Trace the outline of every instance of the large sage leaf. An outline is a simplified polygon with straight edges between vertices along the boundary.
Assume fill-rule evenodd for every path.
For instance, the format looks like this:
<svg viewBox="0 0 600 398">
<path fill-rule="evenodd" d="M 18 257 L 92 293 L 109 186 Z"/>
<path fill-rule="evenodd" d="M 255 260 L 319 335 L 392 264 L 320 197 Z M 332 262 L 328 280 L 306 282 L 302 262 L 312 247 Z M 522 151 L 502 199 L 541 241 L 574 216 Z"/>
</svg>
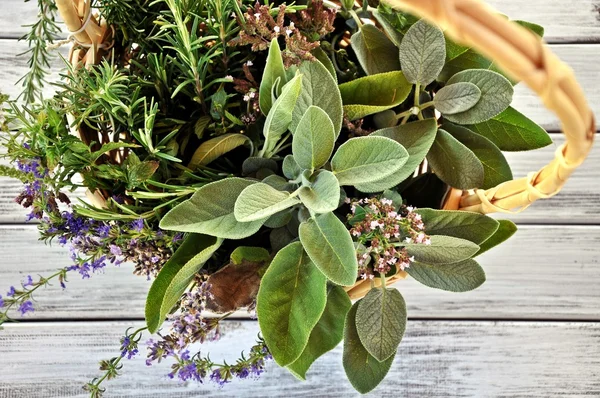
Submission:
<svg viewBox="0 0 600 398">
<path fill-rule="evenodd" d="M 475 70 L 467 70 L 457 73 L 448 80 L 447 85 L 463 82 L 468 82 L 476 85 L 481 92 L 481 97 L 476 105 L 464 112 L 444 115 L 446 119 L 452 122 L 460 124 L 474 124 L 483 122 L 496 116 L 508 108 L 512 100 L 514 90 L 510 81 L 498 73 L 487 70 L 473 69 Z"/>
<path fill-rule="evenodd" d="M 250 222 L 264 219 L 280 211 L 288 208 L 296 204 L 300 203 L 300 200 L 295 196 L 287 192 L 280 191 L 265 183 L 256 183 L 245 188 L 240 194 L 235 202 L 234 211 L 235 218 L 240 222 Z"/>
<path fill-rule="evenodd" d="M 481 123 L 469 125 L 469 129 L 485 137 L 494 143 L 501 151 L 523 151 L 541 148 L 551 144 L 552 140 L 549 135 L 544 129 L 528 118 L 510 106 L 503 112 L 493 118 Z"/>
<path fill-rule="evenodd" d="M 301 175 L 303 170 L 298 164 L 292 155 L 286 155 L 283 162 L 282 166 L 282 170 L 284 175 L 291 180 L 295 180 Z"/>
<path fill-rule="evenodd" d="M 512 222 L 508 220 L 498 220 L 499 226 L 495 233 L 490 237 L 482 243 L 480 245 L 480 249 L 476 255 L 478 256 L 485 252 L 502 243 L 507 240 L 514 235 L 517 230 L 517 226 Z"/>
<path fill-rule="evenodd" d="M 155 333 L 159 328 L 187 288 L 194 277 L 204 264 L 222 244 L 223 240 L 212 236 L 196 234 L 190 234 L 175 253 L 162 268 L 150 288 L 146 302 L 145 311 L 146 322 L 150 333 Z"/>
<path fill-rule="evenodd" d="M 400 46 L 400 62 L 404 73 L 409 82 L 423 86 L 427 85 L 435 80 L 443 68 L 446 58 L 446 46 L 443 32 L 438 27 L 428 24 L 425 20 L 420 20 L 409 29 L 404 37 Z"/>
<path fill-rule="evenodd" d="M 257 299 L 257 315 L 260 328 L 267 345 L 275 360 L 280 366 L 286 366 L 298 359 L 306 347 L 312 330 L 319 320 L 326 306 L 326 278 L 314 265 L 304 251 L 300 242 L 294 242 L 279 251 L 272 261 L 261 281 Z"/>
<path fill-rule="evenodd" d="M 299 72 L 302 76 L 302 88 L 295 107 L 293 111 L 293 118 L 289 129 L 294 133 L 302 117 L 309 107 L 313 105 L 318 107 L 325 111 L 331 120 L 334 126 L 334 130 L 337 138 L 341 129 L 343 116 L 342 99 L 336 81 L 322 63 L 317 61 L 313 62 L 304 61 L 299 68 Z"/>
<path fill-rule="evenodd" d="M 328 115 L 321 109 L 315 106 L 310 106 L 307 110 L 296 128 L 292 143 L 292 153 L 298 165 L 304 169 L 312 170 L 317 169 L 324 165 L 329 159 L 333 151 L 336 136 L 333 124 Z"/>
<path fill-rule="evenodd" d="M 265 115 L 268 115 L 272 105 L 272 93 L 275 82 L 279 77 L 279 89 L 275 93 L 278 97 L 281 93 L 281 89 L 287 81 L 286 74 L 280 48 L 277 40 L 275 37 L 271 42 L 265 67 L 259 89 L 259 103 L 261 112 Z"/>
<path fill-rule="evenodd" d="M 321 47 L 318 47 L 311 52 L 315 57 L 318 61 L 322 63 L 330 73 L 336 82 L 337 82 L 337 77 L 334 64 L 333 63 L 327 54 Z"/>
<path fill-rule="evenodd" d="M 464 292 L 473 290 L 482 285 L 486 279 L 484 271 L 478 263 L 471 258 L 461 262 L 450 264 L 429 264 L 418 262 L 411 263 L 410 267 L 404 270 L 417 281 L 429 287 L 454 292 Z"/>
<path fill-rule="evenodd" d="M 364 71 L 369 75 L 400 70 L 400 63 L 397 56 L 398 49 L 390 39 L 381 31 L 375 25 L 365 24 L 351 37 L 351 45 Z"/>
<path fill-rule="evenodd" d="M 344 106 L 343 108 L 347 118 L 350 120 L 356 120 L 372 114 L 378 113 L 396 106 L 402 103 L 407 98 L 411 91 L 412 86 L 406 79 L 403 73 L 399 71 L 392 72 L 363 77 L 340 85 L 339 88 L 342 98 Z"/>
<path fill-rule="evenodd" d="M 434 104 L 436 109 L 444 115 L 458 113 L 466 111 L 476 105 L 481 97 L 481 91 L 475 84 L 468 82 L 461 82 L 459 83 L 451 84 L 444 87 L 437 92 L 434 98 Z"/>
<path fill-rule="evenodd" d="M 363 192 L 380 192 L 393 187 L 401 183 L 413 174 L 415 170 L 425 158 L 431 147 L 436 136 L 437 128 L 437 121 L 434 119 L 427 119 L 376 131 L 371 135 L 387 137 L 394 140 L 399 143 L 407 150 L 409 157 L 405 164 L 397 171 L 388 177 L 374 181 L 356 185 L 357 189 Z"/>
<path fill-rule="evenodd" d="M 342 341 L 344 330 L 344 324 L 346 316 L 352 305 L 351 301 L 344 289 L 338 286 L 332 286 L 327 295 L 327 301 L 325 309 L 318 322 L 311 332 L 307 345 L 299 358 L 287 367 L 297 378 L 305 380 L 307 372 L 314 361 L 327 352 L 335 348 Z"/>
<path fill-rule="evenodd" d="M 329 280 L 339 285 L 348 286 L 353 285 L 356 281 L 358 270 L 358 265 L 355 253 L 354 244 L 349 232 L 343 222 L 338 219 L 333 213 L 324 213 L 316 216 L 302 223 L 299 228 L 299 237 L 304 249 L 308 254 L 313 262 Z"/>
<path fill-rule="evenodd" d="M 406 244 L 406 248 L 409 254 L 415 257 L 416 261 L 432 264 L 449 264 L 465 260 L 475 255 L 479 250 L 479 246 L 471 241 L 464 239 L 449 236 L 437 235 L 431 236 L 431 245 L 419 244 Z"/>
<path fill-rule="evenodd" d="M 368 352 L 361 342 L 357 329 L 356 323 L 357 311 L 360 301 L 353 304 L 346 317 L 344 332 L 343 359 L 343 364 L 345 372 L 351 384 L 360 394 L 365 394 L 373 390 L 386 377 L 395 356 L 391 356 L 382 362 L 380 362 Z"/>
<path fill-rule="evenodd" d="M 339 180 L 340 185 L 353 185 L 365 183 L 373 181 L 374 177 L 378 179 L 384 178 L 394 173 L 398 170 L 407 162 L 409 155 L 405 148 L 400 144 L 390 138 L 377 136 L 368 136 L 366 137 L 359 137 L 350 139 L 340 146 L 331 161 L 331 167 L 333 172 Z"/>
<path fill-rule="evenodd" d="M 263 129 L 263 133 L 272 148 L 278 139 L 286 132 L 292 121 L 292 114 L 300 94 L 302 83 L 302 76 L 296 76 L 283 87 L 281 94 L 274 103 L 265 121 Z"/>
<path fill-rule="evenodd" d="M 513 179 L 512 171 L 506 159 L 498 147 L 486 138 L 473 132 L 465 127 L 460 126 L 449 123 L 444 123 L 443 128 L 464 145 L 471 150 L 480 161 L 484 169 L 484 181 L 480 188 L 485 189 L 493 188 L 502 183 Z"/>
<path fill-rule="evenodd" d="M 197 149 L 193 155 L 188 167 L 193 170 L 199 167 L 210 163 L 226 153 L 243 145 L 251 144 L 250 140 L 246 135 L 238 133 L 228 133 L 223 135 L 213 138 L 202 143 Z"/>
<path fill-rule="evenodd" d="M 445 210 L 438 210 L 423 208 L 416 211 L 421 215 L 425 228 L 425 233 L 429 235 L 445 235 L 468 240 L 478 245 L 482 246 L 483 242 L 490 238 L 498 229 L 499 222 L 488 216 L 473 212 Z"/>
<path fill-rule="evenodd" d="M 189 199 L 176 206 L 163 217 L 160 222 L 160 228 L 174 231 L 201 233 L 228 239 L 241 239 L 252 235 L 258 231 L 267 217 L 251 222 L 238 222 L 234 215 L 234 206 L 239 194 L 246 188 L 257 182 L 240 178 L 228 178 L 211 183 L 202 187 Z"/>
<path fill-rule="evenodd" d="M 470 189 L 479 188 L 483 185 L 484 179 L 484 168 L 480 161 L 472 151 L 443 129 L 438 129 L 436 138 L 427 156 L 427 158 L 433 170 L 439 178 L 452 187 L 460 189 Z"/>
<path fill-rule="evenodd" d="M 340 187 L 337 178 L 329 170 L 319 170 L 315 175 L 310 178 L 310 185 L 300 188 L 299 197 L 303 204 L 315 213 L 327 213 L 335 210 L 338 208 L 340 200 Z"/>
<path fill-rule="evenodd" d="M 407 319 L 406 305 L 402 296 L 398 290 L 386 288 L 372 288 L 363 299 L 359 301 L 356 316 L 356 326 L 359 337 L 363 345 L 372 356 L 380 362 L 384 361 L 389 358 L 393 358 L 405 332 Z"/>
</svg>

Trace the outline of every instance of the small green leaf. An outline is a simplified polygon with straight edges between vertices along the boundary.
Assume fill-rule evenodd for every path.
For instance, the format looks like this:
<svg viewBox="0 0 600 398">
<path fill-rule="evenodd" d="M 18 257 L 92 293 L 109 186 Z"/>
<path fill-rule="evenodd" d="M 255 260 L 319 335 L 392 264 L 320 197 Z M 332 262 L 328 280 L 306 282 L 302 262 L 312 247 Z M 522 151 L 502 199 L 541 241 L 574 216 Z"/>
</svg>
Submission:
<svg viewBox="0 0 600 398">
<path fill-rule="evenodd" d="M 299 230 L 299 237 L 304 249 L 308 254 L 314 263 L 329 280 L 339 285 L 348 286 L 353 285 L 356 281 L 358 270 L 358 265 L 355 253 L 353 241 L 345 225 L 332 213 L 324 213 L 316 216 L 301 224 Z"/>
<path fill-rule="evenodd" d="M 244 260 L 255 263 L 266 262 L 270 260 L 270 255 L 269 251 L 264 248 L 260 247 L 239 246 L 230 254 L 230 258 L 233 264 L 238 265 L 242 264 Z"/>
<path fill-rule="evenodd" d="M 261 112 L 265 115 L 268 115 L 272 105 L 272 97 L 273 87 L 278 77 L 279 79 L 279 89 L 275 93 L 278 97 L 281 93 L 281 89 L 287 81 L 286 74 L 279 45 L 275 37 L 271 42 L 265 67 L 259 89 L 259 103 Z"/>
<path fill-rule="evenodd" d="M 171 258 L 164 265 L 154 281 L 149 291 L 145 309 L 146 322 L 150 332 L 155 333 L 181 297 L 194 277 L 204 264 L 222 244 L 222 239 L 206 235 L 192 234 L 186 238 L 184 242 Z"/>
<path fill-rule="evenodd" d="M 277 141 L 287 130 L 292 120 L 292 114 L 300 94 L 302 83 L 302 76 L 296 76 L 283 87 L 281 94 L 274 103 L 265 121 L 263 133 L 267 141 L 271 143 L 273 147 Z"/>
<path fill-rule="evenodd" d="M 351 38 L 351 45 L 364 71 L 369 75 L 383 73 L 400 70 L 400 63 L 396 55 L 398 50 L 392 41 L 381 31 L 373 25 L 369 24 L 364 24 Z"/>
<path fill-rule="evenodd" d="M 403 73 L 399 71 L 394 71 L 360 78 L 340 85 L 339 88 L 342 98 L 344 106 L 343 108 L 347 118 L 352 121 L 377 113 L 390 109 L 404 102 L 411 92 L 412 86 L 406 79 Z"/>
<path fill-rule="evenodd" d="M 202 116 L 198 119 L 196 121 L 194 125 L 194 132 L 197 137 L 197 138 L 202 139 L 205 131 L 208 126 L 212 120 L 210 116 L 206 115 Z"/>
<path fill-rule="evenodd" d="M 278 167 L 277 163 L 272 159 L 257 157 L 249 157 L 244 160 L 242 167 L 242 175 L 247 176 L 255 173 L 261 169 L 268 169 L 274 172 L 278 172 Z"/>
<path fill-rule="evenodd" d="M 407 151 L 409 156 L 407 162 L 395 173 L 385 178 L 361 184 L 356 185 L 357 189 L 363 192 L 380 192 L 398 185 L 412 175 L 418 166 L 422 163 L 430 149 L 435 139 L 437 130 L 437 121 L 432 118 L 380 130 L 373 132 L 372 136 L 383 136 L 394 140 L 403 146 Z"/>
<path fill-rule="evenodd" d="M 451 84 L 444 87 L 437 92 L 434 98 L 434 105 L 437 110 L 444 115 L 458 113 L 466 111 L 474 106 L 481 99 L 481 91 L 475 84 L 468 82 L 461 82 L 459 83 Z"/>
<path fill-rule="evenodd" d="M 443 129 L 438 129 L 436 138 L 427 156 L 427 160 L 438 177 L 452 187 L 460 189 L 470 189 L 479 188 L 483 185 L 484 179 L 484 168 L 480 161 L 473 152 Z"/>
<path fill-rule="evenodd" d="M 332 76 L 337 83 L 337 77 L 335 69 L 333 63 L 327 54 L 321 47 L 318 47 L 311 52 L 315 57 L 320 62 L 325 66 Z"/>
<path fill-rule="evenodd" d="M 464 112 L 444 115 L 446 119 L 457 124 L 474 124 L 486 121 L 496 116 L 508 108 L 512 100 L 514 90 L 510 81 L 498 73 L 488 70 L 483 70 L 475 69 L 473 70 L 467 70 L 457 73 L 448 80 L 447 85 L 463 82 L 469 82 L 475 84 L 481 92 L 481 97 L 476 105 Z"/>
<path fill-rule="evenodd" d="M 295 107 L 293 111 L 293 118 L 289 129 L 294 132 L 302 117 L 308 108 L 313 105 L 318 107 L 325 111 L 331 120 L 334 126 L 334 131 L 337 137 L 341 129 L 343 116 L 342 101 L 336 80 L 331 75 L 327 69 L 322 63 L 317 61 L 313 62 L 304 61 L 299 68 L 299 73 L 302 74 L 302 88 Z"/>
<path fill-rule="evenodd" d="M 499 222 L 499 226 L 495 233 L 490 237 L 482 243 L 480 245 L 480 249 L 476 256 L 478 256 L 485 252 L 502 243 L 507 240 L 514 235 L 517 230 L 517 226 L 512 222 L 508 220 L 496 220 Z"/>
<path fill-rule="evenodd" d="M 310 106 L 300 121 L 295 131 L 292 143 L 292 151 L 294 158 L 299 166 L 304 169 L 312 170 L 317 169 L 324 165 L 330 159 L 334 146 L 334 142 L 336 137 L 333 124 L 328 115 L 321 109 L 315 106 Z"/>
<path fill-rule="evenodd" d="M 305 380 L 307 372 L 314 361 L 327 352 L 335 348 L 341 341 L 343 337 L 345 317 L 352 305 L 351 301 L 344 289 L 338 286 L 332 286 L 328 293 L 326 307 L 318 322 L 311 333 L 307 344 L 301 355 L 298 359 L 287 367 L 297 378 Z"/>
<path fill-rule="evenodd" d="M 436 77 L 440 74 L 446 60 L 446 40 L 442 31 L 436 26 L 431 25 L 422 20 L 412 25 L 404 37 L 400 46 L 400 63 L 407 80 L 414 84 L 420 83 L 423 87 L 434 81 Z"/>
<path fill-rule="evenodd" d="M 544 129 L 528 118 L 510 106 L 503 112 L 491 119 L 484 122 L 467 126 L 469 129 L 485 137 L 494 143 L 501 151 L 524 151 L 541 148 L 551 144 L 552 140 L 549 135 Z"/>
<path fill-rule="evenodd" d="M 545 31 L 544 27 L 541 26 L 537 24 L 526 21 L 520 20 L 515 20 L 512 22 L 514 22 L 528 29 L 537 35 L 537 36 L 542 37 L 544 36 Z"/>
<path fill-rule="evenodd" d="M 243 145 L 248 145 L 252 142 L 246 135 L 238 133 L 227 133 L 204 142 L 197 148 L 190 161 L 188 167 L 193 170 L 197 169 L 199 166 L 203 166 L 208 164 L 225 154 Z"/>
<path fill-rule="evenodd" d="M 316 213 L 327 213 L 337 209 L 340 201 L 340 188 L 339 183 L 334 174 L 327 170 L 320 170 L 314 175 L 310 177 L 310 185 L 300 188 L 299 197 L 303 204 L 309 209 Z"/>
<path fill-rule="evenodd" d="M 447 264 L 454 263 L 468 259 L 475 255 L 479 250 L 479 246 L 471 241 L 464 239 L 449 236 L 437 235 L 431 236 L 431 245 L 419 244 L 412 244 L 406 243 L 406 249 L 410 255 L 415 257 L 416 261 L 431 264 Z"/>
<path fill-rule="evenodd" d="M 499 223 L 491 217 L 478 213 L 462 211 L 438 210 L 423 208 L 415 211 L 420 214 L 425 227 L 425 233 L 429 235 L 445 235 L 468 240 L 482 247 L 482 243 L 491 237 L 498 229 Z"/>
<path fill-rule="evenodd" d="M 325 308 L 327 295 L 326 286 L 326 278 L 315 266 L 303 250 L 301 242 L 294 242 L 279 251 L 274 258 L 262 279 L 257 298 L 257 314 L 261 332 L 274 359 L 281 366 L 287 366 L 299 358 L 308 343 L 311 332 L 319 320 Z"/>
<path fill-rule="evenodd" d="M 435 265 L 417 262 L 411 263 L 410 267 L 404 270 L 417 281 L 429 287 L 454 292 L 464 292 L 473 290 L 482 285 L 486 279 L 484 271 L 478 263 L 473 259 L 469 259 L 461 262 L 450 264 L 435 264 Z"/>
<path fill-rule="evenodd" d="M 449 123 L 444 123 L 443 128 L 464 145 L 472 151 L 482 164 L 484 169 L 484 181 L 480 188 L 485 189 L 493 188 L 502 183 L 513 179 L 512 171 L 506 159 L 498 147 L 486 138 L 473 132 L 465 127 L 460 126 Z"/>
<path fill-rule="evenodd" d="M 356 326 L 359 337 L 363 345 L 372 356 L 380 362 L 384 361 L 389 358 L 393 358 L 405 332 L 407 319 L 406 305 L 402 296 L 398 290 L 386 288 L 372 288 L 363 299 L 359 301 L 356 316 Z"/>
<path fill-rule="evenodd" d="M 298 164 L 292 155 L 286 155 L 283 162 L 282 169 L 284 175 L 291 180 L 295 180 L 301 175 L 303 170 Z"/>
<path fill-rule="evenodd" d="M 258 231 L 267 217 L 253 222 L 238 222 L 234 215 L 234 208 L 236 200 L 242 191 L 257 182 L 240 178 L 229 178 L 210 183 L 202 187 L 189 199 L 176 206 L 163 217 L 160 222 L 160 228 L 184 232 L 202 233 L 227 239 L 241 239 L 252 235 Z"/>
<path fill-rule="evenodd" d="M 380 362 L 368 352 L 361 342 L 357 329 L 356 323 L 357 311 L 360 301 L 357 301 L 351 308 L 347 314 L 344 331 L 343 364 L 345 372 L 352 386 L 361 394 L 365 394 L 373 390 L 386 376 L 393 362 L 394 356 L 392 356 L 382 362 Z"/>
<path fill-rule="evenodd" d="M 391 139 L 386 137 L 370 136 L 360 137 L 350 139 L 340 146 L 331 161 L 331 167 L 333 172 L 339 180 L 340 185 L 353 185 L 371 182 L 376 175 L 379 179 L 384 178 L 394 173 L 402 167 L 407 161 L 409 156 L 407 151 L 402 145 Z"/>
<path fill-rule="evenodd" d="M 256 183 L 245 188 L 240 194 L 235 203 L 234 210 L 235 218 L 240 222 L 250 222 L 262 220 L 280 211 L 288 208 L 296 204 L 301 203 L 299 199 L 288 192 L 279 191 L 267 184 L 263 183 Z"/>
<path fill-rule="evenodd" d="M 155 161 L 144 161 L 127 168 L 128 170 L 127 174 L 128 180 L 128 186 L 130 189 L 137 186 L 151 178 L 155 173 L 159 166 L 159 162 Z"/>
</svg>

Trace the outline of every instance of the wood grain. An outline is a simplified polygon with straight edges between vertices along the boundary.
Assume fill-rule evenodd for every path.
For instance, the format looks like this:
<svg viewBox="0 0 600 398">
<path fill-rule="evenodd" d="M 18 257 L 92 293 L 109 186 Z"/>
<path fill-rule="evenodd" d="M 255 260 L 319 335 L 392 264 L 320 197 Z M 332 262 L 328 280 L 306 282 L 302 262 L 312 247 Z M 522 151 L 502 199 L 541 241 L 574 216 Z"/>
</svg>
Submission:
<svg viewBox="0 0 600 398">
<path fill-rule="evenodd" d="M 596 226 L 521 226 L 517 235 L 503 245 L 481 256 L 479 260 L 487 274 L 487 283 L 473 292 L 457 294 L 428 288 L 409 278 L 394 285 L 403 293 L 408 306 L 408 313 L 411 318 L 474 319 L 539 319 L 600 320 L 600 290 L 598 286 L 600 275 L 600 227 Z M 64 292 L 57 284 L 42 291 L 37 295 L 37 311 L 25 319 L 106 319 L 143 318 L 143 307 L 150 282 L 132 274 L 132 268 L 125 264 L 120 267 L 108 266 L 103 274 L 95 274 L 88 280 L 82 280 L 79 274 L 72 274 Z M 36 242 L 37 232 L 33 226 L 1 226 L 0 231 L 0 295 L 11 285 L 23 280 L 28 275 L 47 275 L 57 268 L 70 265 L 66 248 L 45 246 L 42 242 Z"/>
<path fill-rule="evenodd" d="M 406 334 L 386 380 L 368 396 L 379 397 L 512 397 L 598 396 L 600 392 L 600 325 L 587 323 L 490 322 L 471 322 L 409 321 Z M 120 322 L 84 323 L 53 323 L 10 325 L 0 335 L 0 368 L 2 372 L 0 398 L 25 397 L 86 397 L 80 386 L 98 374 L 97 361 L 118 355 L 119 339 L 128 327 L 140 325 Z M 341 363 L 341 346 L 318 360 L 308 373 L 306 382 L 300 382 L 285 370 L 270 363 L 265 374 L 258 380 L 236 381 L 220 389 L 212 383 L 199 384 L 195 382 L 184 383 L 166 378 L 169 369 L 168 362 L 152 367 L 145 366 L 143 354 L 125 363 L 121 377 L 106 383 L 106 397 L 199 397 L 359 397 L 346 379 Z M 224 336 L 220 342 L 207 347 L 213 360 L 234 359 L 253 344 L 258 332 L 258 323 L 247 321 L 224 324 Z"/>
</svg>

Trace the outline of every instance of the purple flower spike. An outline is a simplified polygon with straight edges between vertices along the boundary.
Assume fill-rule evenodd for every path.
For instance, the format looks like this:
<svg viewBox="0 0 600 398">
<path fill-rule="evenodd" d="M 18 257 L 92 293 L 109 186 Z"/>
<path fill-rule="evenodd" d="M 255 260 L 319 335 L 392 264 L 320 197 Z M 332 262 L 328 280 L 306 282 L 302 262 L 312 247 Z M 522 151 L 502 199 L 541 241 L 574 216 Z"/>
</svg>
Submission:
<svg viewBox="0 0 600 398">
<path fill-rule="evenodd" d="M 23 287 L 33 286 L 33 280 L 31 275 L 28 275 L 26 280 L 23 284 Z"/>
<path fill-rule="evenodd" d="M 15 290 L 14 286 L 11 286 L 9 289 L 8 293 L 7 291 L 7 296 L 12 297 L 15 295 Z"/>
<path fill-rule="evenodd" d="M 132 229 L 138 232 L 141 232 L 144 227 L 144 221 L 143 219 L 140 219 L 136 220 L 131 223 L 131 229 Z"/>
<path fill-rule="evenodd" d="M 21 312 L 21 315 L 24 315 L 29 312 L 34 312 L 34 310 L 33 303 L 30 301 L 25 301 L 20 305 L 18 310 Z"/>
</svg>

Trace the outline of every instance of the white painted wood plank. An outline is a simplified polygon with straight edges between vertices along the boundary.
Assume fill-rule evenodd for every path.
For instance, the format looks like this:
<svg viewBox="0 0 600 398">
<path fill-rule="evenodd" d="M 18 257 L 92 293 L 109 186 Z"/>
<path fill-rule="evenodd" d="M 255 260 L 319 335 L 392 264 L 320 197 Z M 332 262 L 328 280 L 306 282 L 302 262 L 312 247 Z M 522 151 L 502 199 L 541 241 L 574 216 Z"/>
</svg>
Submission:
<svg viewBox="0 0 600 398">
<path fill-rule="evenodd" d="M 597 42 L 600 38 L 600 25 L 598 21 L 597 0 L 578 0 L 575 6 L 568 5 L 562 0 L 535 0 L 524 2 L 520 0 L 488 0 L 487 2 L 498 10 L 514 19 L 525 20 L 543 25 L 546 30 L 546 41 L 551 42 Z M 37 13 L 36 2 L 32 1 L 25 3 L 21 0 L 2 0 L 2 14 L 0 18 L 0 38 L 16 38 L 21 36 L 28 30 L 22 26 L 35 22 Z"/>
<path fill-rule="evenodd" d="M 377 397 L 563 397 L 600 396 L 600 323 L 473 322 L 409 321 L 406 334 L 386 380 L 368 396 Z M 140 324 L 103 322 L 99 323 L 52 323 L 9 325 L 0 335 L 0 368 L 2 372 L 0 398 L 19 397 L 86 397 L 80 386 L 98 374 L 97 361 L 118 354 L 119 340 L 126 328 Z M 236 381 L 220 389 L 212 383 L 199 384 L 195 382 L 184 383 L 167 379 L 168 363 L 150 367 L 145 366 L 143 354 L 125 363 L 121 377 L 106 383 L 106 397 L 257 397 L 359 397 L 346 379 L 341 362 L 341 346 L 318 360 L 308 373 L 306 382 L 301 382 L 272 362 L 259 380 Z M 233 359 L 252 345 L 258 332 L 258 325 L 254 322 L 231 322 L 224 326 L 224 336 L 220 342 L 202 349 L 210 351 L 212 360 Z"/>
<path fill-rule="evenodd" d="M 409 316 L 414 318 L 475 319 L 539 319 L 600 320 L 600 290 L 598 286 L 600 275 L 600 227 L 521 226 L 517 234 L 503 245 L 481 256 L 479 260 L 487 274 L 487 283 L 473 292 L 457 294 L 428 288 L 409 278 L 395 284 L 405 297 Z M 37 295 L 36 312 L 26 319 L 71 319 L 75 318 L 96 319 L 142 319 L 144 303 L 150 282 L 132 274 L 132 267 L 124 264 L 120 268 L 110 266 L 102 273 L 83 281 L 77 273 L 70 276 L 68 286 L 64 291 L 57 285 L 43 290 Z M 45 246 L 42 242 L 36 242 L 37 232 L 33 226 L 1 226 L 0 233 L 0 294 L 30 274 L 48 275 L 56 269 L 70 264 L 66 248 Z"/>
</svg>

